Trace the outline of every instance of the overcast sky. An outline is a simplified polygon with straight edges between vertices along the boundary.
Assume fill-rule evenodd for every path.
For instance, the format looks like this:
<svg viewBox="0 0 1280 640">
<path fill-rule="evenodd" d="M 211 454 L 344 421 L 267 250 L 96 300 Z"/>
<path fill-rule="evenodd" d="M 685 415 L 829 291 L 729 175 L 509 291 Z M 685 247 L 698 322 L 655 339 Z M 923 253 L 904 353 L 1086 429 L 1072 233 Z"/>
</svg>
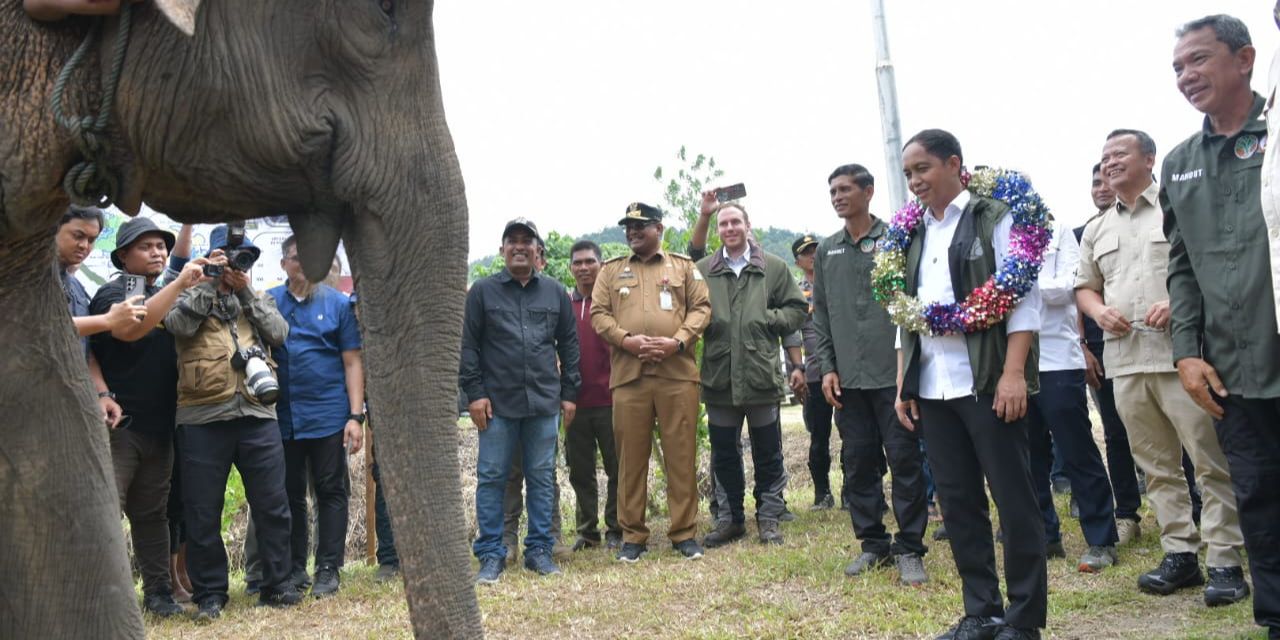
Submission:
<svg viewBox="0 0 1280 640">
<path fill-rule="evenodd" d="M 551 3 L 505 0 L 436 2 L 436 32 L 446 111 L 462 165 L 470 211 L 470 257 L 495 253 L 504 220 L 520 215 L 534 219 L 542 229 L 577 235 L 615 222 L 631 200 L 660 204 L 662 190 L 651 176 L 656 165 L 674 166 L 677 148 L 714 155 L 726 172 L 725 184 L 745 181 L 754 224 L 828 233 L 839 227 L 826 194 L 826 177 L 839 163 L 865 164 L 879 180 L 872 212 L 885 217 L 900 204 L 890 202 L 879 114 L 870 5 L 867 0 L 772 2 L 757 0 L 559 0 Z M 1141 128 L 1152 134 L 1162 154 L 1200 127 L 1202 118 L 1176 90 L 1171 64 L 1176 26 L 1212 11 L 1231 13 L 1247 22 L 1259 53 L 1253 86 L 1262 92 L 1273 51 L 1280 40 L 1267 0 L 1080 0 L 1050 3 L 1020 0 L 885 0 L 904 139 L 922 128 L 941 127 L 958 135 L 968 165 L 985 164 L 1025 170 L 1058 218 L 1079 223 L 1094 213 L 1088 196 L 1089 170 L 1097 160 L 1106 133 L 1115 128 Z"/>
</svg>

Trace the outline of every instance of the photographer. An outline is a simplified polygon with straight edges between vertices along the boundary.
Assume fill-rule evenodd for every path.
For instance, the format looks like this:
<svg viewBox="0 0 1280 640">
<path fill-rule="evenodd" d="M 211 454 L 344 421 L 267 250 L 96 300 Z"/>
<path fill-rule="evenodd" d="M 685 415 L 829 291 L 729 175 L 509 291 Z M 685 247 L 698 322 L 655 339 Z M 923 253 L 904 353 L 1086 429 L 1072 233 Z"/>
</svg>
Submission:
<svg viewBox="0 0 1280 640">
<path fill-rule="evenodd" d="M 215 264 L 209 275 L 218 277 L 182 292 L 175 307 L 165 315 L 164 325 L 175 337 L 179 363 L 177 420 L 181 431 L 180 459 L 185 519 L 188 531 L 188 568 L 198 606 L 197 621 L 211 621 L 219 616 L 228 599 L 227 561 L 220 528 L 226 480 L 233 462 L 241 474 L 256 529 L 265 574 L 259 600 L 262 605 L 285 606 L 297 604 L 302 597 L 289 580 L 291 519 L 285 487 L 284 456 L 274 405 L 277 389 L 266 348 L 283 345 L 289 328 L 270 297 L 253 293 L 248 272 L 260 252 L 243 234 L 243 226 L 220 226 L 210 235 L 211 259 L 225 258 L 227 266 L 217 275 Z"/>
<path fill-rule="evenodd" d="M 124 273 L 101 287 L 90 302 L 89 313 L 102 313 L 128 298 L 129 282 L 135 278 L 142 279 L 147 314 L 140 322 L 91 336 L 90 344 L 97 367 L 94 373 L 96 392 L 107 413 L 113 468 L 122 511 L 129 519 L 135 557 L 143 580 L 144 610 L 164 618 L 183 611 L 174 600 L 169 571 L 169 538 L 167 508 L 173 453 L 172 439 L 175 423 L 177 373 L 177 359 L 173 337 L 157 326 L 183 291 L 203 281 L 202 269 L 207 259 L 192 261 L 163 288 L 156 286 L 175 241 L 174 235 L 157 227 L 151 219 L 137 217 L 123 224 L 117 232 L 117 249 L 110 254 L 113 265 Z"/>
</svg>

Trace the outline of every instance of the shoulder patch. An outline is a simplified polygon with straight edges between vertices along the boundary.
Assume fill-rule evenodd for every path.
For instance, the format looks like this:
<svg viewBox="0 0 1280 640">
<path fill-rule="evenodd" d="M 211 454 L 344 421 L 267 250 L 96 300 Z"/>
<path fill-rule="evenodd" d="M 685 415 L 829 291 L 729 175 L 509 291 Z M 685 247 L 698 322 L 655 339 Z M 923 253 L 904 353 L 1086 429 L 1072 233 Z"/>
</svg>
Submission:
<svg viewBox="0 0 1280 640">
<path fill-rule="evenodd" d="M 693 261 L 689 255 L 673 252 L 668 252 L 667 255 L 670 256 L 685 259 L 683 260 Z"/>
<path fill-rule="evenodd" d="M 628 254 L 623 256 L 619 256 L 606 260 L 604 264 L 609 264 L 621 261 L 630 257 Z"/>
</svg>

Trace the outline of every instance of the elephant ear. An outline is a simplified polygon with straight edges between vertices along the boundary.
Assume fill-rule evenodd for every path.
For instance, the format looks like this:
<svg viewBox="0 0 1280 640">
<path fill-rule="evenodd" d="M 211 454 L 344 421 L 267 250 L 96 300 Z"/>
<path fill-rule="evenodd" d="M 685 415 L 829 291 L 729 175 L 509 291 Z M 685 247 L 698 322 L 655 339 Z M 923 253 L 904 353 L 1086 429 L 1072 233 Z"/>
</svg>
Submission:
<svg viewBox="0 0 1280 640">
<path fill-rule="evenodd" d="M 166 18 L 185 34 L 191 37 L 194 33 L 196 13 L 202 0 L 153 0 Z"/>
</svg>

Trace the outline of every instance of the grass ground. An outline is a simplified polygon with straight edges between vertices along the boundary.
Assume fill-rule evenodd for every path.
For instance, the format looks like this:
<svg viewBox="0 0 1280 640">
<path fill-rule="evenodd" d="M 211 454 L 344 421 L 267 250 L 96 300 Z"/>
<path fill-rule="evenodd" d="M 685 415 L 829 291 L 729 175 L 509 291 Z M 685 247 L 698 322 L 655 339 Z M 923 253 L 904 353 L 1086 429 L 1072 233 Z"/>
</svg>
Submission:
<svg viewBox="0 0 1280 640">
<path fill-rule="evenodd" d="M 660 518 L 651 521 L 650 551 L 638 565 L 622 565 L 601 551 L 584 551 L 561 564 L 565 575 L 544 580 L 520 568 L 509 567 L 500 584 L 476 590 L 487 634 L 496 638 L 923 638 L 945 630 L 961 613 L 960 586 L 947 543 L 933 543 L 925 563 L 933 581 L 920 588 L 899 587 L 892 569 L 851 580 L 842 571 L 857 549 L 845 511 L 809 512 L 813 489 L 804 463 L 808 441 L 797 408 L 784 410 L 784 438 L 790 482 L 787 498 L 799 519 L 784 526 L 786 545 L 766 548 L 750 540 L 713 551 L 697 562 L 680 559 L 663 536 L 667 524 Z M 1049 621 L 1046 638 L 1265 638 L 1253 625 L 1250 601 L 1225 608 L 1207 609 L 1197 588 L 1164 598 L 1140 594 L 1136 588 L 1137 576 L 1157 564 L 1161 556 L 1153 515 L 1145 512 L 1142 538 L 1121 550 L 1119 565 L 1097 576 L 1077 573 L 1075 558 L 1086 549 L 1077 524 L 1066 516 L 1066 499 L 1058 498 L 1069 559 L 1049 561 Z M 343 587 L 339 596 L 284 611 L 254 607 L 235 576 L 231 603 L 220 621 L 199 628 L 187 620 L 147 621 L 149 638 L 410 638 L 407 608 L 400 583 L 378 584 L 372 567 L 351 564 L 343 572 Z M 561 497 L 566 527 L 573 523 L 570 492 Z M 704 504 L 702 530 L 708 529 Z"/>
</svg>

